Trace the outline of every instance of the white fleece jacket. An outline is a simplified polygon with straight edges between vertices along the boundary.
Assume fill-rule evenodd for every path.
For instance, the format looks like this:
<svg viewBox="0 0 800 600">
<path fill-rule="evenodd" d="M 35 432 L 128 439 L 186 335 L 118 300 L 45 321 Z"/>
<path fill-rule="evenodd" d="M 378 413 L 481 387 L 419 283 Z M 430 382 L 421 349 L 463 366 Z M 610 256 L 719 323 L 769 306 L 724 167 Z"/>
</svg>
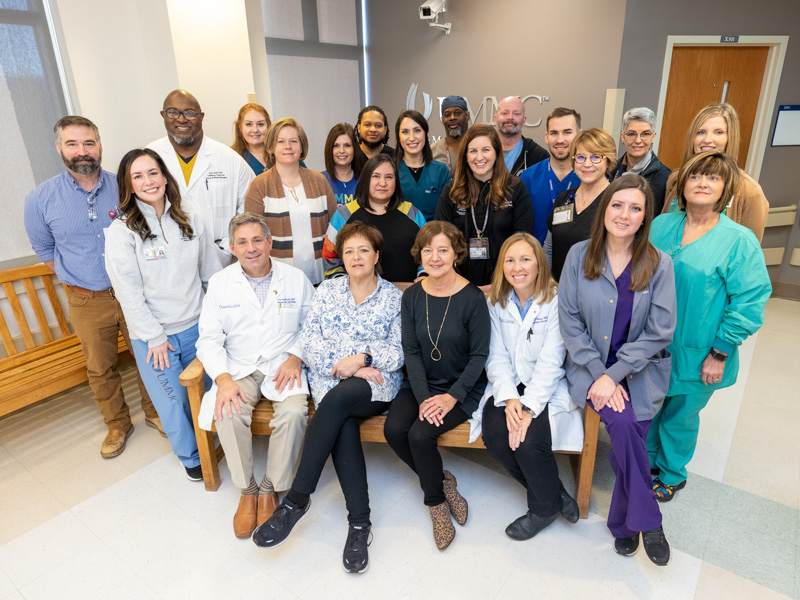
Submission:
<svg viewBox="0 0 800 600">
<path fill-rule="evenodd" d="M 159 219 L 151 206 L 137 200 L 139 208 L 145 217 L 153 235 L 144 242 L 139 234 L 129 229 L 123 218 L 115 219 L 105 233 L 105 266 L 125 317 L 131 338 L 146 341 L 151 349 L 167 342 L 167 336 L 184 331 L 198 322 L 203 296 L 203 283 L 223 267 L 200 218 L 187 212 L 194 234 L 191 240 L 182 235 L 178 225 L 167 212 L 170 203 L 166 201 L 165 214 Z"/>
</svg>

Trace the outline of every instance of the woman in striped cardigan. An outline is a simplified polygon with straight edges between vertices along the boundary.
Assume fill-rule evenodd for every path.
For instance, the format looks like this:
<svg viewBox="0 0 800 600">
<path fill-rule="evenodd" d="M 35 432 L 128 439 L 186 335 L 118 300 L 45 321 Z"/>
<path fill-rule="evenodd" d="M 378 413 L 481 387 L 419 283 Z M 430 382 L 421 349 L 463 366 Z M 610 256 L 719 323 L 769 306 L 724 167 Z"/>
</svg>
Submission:
<svg viewBox="0 0 800 600">
<path fill-rule="evenodd" d="M 302 127 L 292 118 L 284 118 L 273 123 L 269 130 L 265 141 L 270 169 L 255 178 L 249 188 L 245 198 L 245 211 L 264 215 L 268 220 L 273 239 L 272 257 L 301 269 L 315 286 L 325 278 L 322 255 L 323 242 L 329 223 L 336 211 L 337 205 L 332 189 L 322 174 L 300 166 L 308 151 L 308 139 Z"/>
</svg>

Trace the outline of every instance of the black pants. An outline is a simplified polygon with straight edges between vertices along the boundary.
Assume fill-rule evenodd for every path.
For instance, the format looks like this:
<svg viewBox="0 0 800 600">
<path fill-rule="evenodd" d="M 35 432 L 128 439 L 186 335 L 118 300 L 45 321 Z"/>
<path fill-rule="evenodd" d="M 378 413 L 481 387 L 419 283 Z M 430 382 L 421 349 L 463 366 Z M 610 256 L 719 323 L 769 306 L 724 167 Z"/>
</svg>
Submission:
<svg viewBox="0 0 800 600">
<path fill-rule="evenodd" d="M 365 461 L 360 436 L 360 426 L 362 419 L 380 414 L 387 408 L 387 403 L 371 401 L 372 391 L 367 381 L 361 378 L 351 377 L 342 381 L 326 394 L 308 425 L 300 463 L 292 487 L 293 491 L 309 495 L 314 492 L 328 456 L 330 455 L 344 495 L 350 523 L 369 523 L 370 512 Z"/>
<path fill-rule="evenodd" d="M 560 482 L 558 468 L 552 450 L 552 442 L 549 418 L 549 407 L 546 405 L 542 413 L 532 420 L 523 443 L 514 452 L 509 445 L 509 436 L 504 407 L 495 407 L 493 398 L 489 398 L 484 408 L 482 422 L 482 436 L 484 443 L 491 454 L 527 491 L 527 502 L 529 511 L 540 517 L 548 517 L 560 511 Z"/>
<path fill-rule="evenodd" d="M 385 424 L 384 435 L 389 445 L 401 459 L 418 475 L 424 495 L 424 503 L 428 506 L 437 506 L 445 501 L 443 486 L 443 463 L 437 447 L 437 440 L 440 435 L 456 427 L 468 419 L 469 415 L 457 404 L 445 415 L 443 424 L 437 427 L 419 418 L 419 405 L 410 388 L 403 388 L 392 402 Z"/>
</svg>

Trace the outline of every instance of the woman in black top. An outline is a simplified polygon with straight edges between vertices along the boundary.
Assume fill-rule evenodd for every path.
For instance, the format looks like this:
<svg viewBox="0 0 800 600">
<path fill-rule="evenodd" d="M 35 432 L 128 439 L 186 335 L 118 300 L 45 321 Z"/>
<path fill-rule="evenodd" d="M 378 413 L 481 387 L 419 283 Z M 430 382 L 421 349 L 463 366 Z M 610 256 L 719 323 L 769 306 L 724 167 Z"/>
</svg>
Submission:
<svg viewBox="0 0 800 600">
<path fill-rule="evenodd" d="M 487 383 L 484 367 L 489 353 L 490 321 L 484 294 L 456 272 L 455 266 L 463 260 L 467 250 L 462 233 L 451 223 L 435 221 L 424 226 L 417 236 L 412 252 L 429 276 L 404 291 L 401 305 L 402 343 L 411 389 L 401 389 L 390 407 L 384 431 L 387 442 L 403 461 L 417 473 L 433 523 L 434 539 L 439 549 L 447 548 L 455 536 L 451 515 L 462 525 L 467 521 L 468 503 L 457 491 L 455 477 L 444 469 L 437 445 L 438 437 L 467 420 L 477 408 Z"/>
<path fill-rule="evenodd" d="M 355 190 L 355 200 L 339 207 L 329 225 L 323 245 L 323 257 L 326 279 L 344 275 L 342 261 L 336 251 L 337 234 L 346 224 L 360 221 L 379 230 L 384 237 L 384 249 L 380 261 L 381 277 L 390 282 L 413 282 L 417 276 L 417 266 L 410 252 L 417 234 L 426 221 L 421 212 L 409 202 L 403 200 L 403 196 L 399 185 L 397 168 L 391 157 L 385 154 L 378 154 L 366 162 Z"/>
<path fill-rule="evenodd" d="M 452 223 L 463 233 L 468 245 L 467 257 L 458 269 L 466 278 L 486 292 L 490 290 L 492 275 L 500 249 L 506 238 L 516 231 L 532 232 L 533 226 L 533 207 L 527 188 L 518 178 L 509 174 L 503 158 L 501 141 L 495 128 L 487 125 L 473 125 L 466 133 L 462 142 L 453 182 L 445 186 L 439 199 L 435 214 L 435 219 Z"/>
<path fill-rule="evenodd" d="M 576 243 L 589 239 L 600 196 L 609 184 L 608 176 L 616 166 L 616 147 L 612 137 L 604 130 L 597 128 L 591 128 L 579 133 L 571 143 L 570 152 L 573 159 L 573 167 L 581 183 L 579 187 L 567 190 L 557 196 L 552 213 L 548 219 L 548 232 L 544 246 L 545 254 L 550 262 L 553 276 L 558 282 L 569 250 Z"/>
</svg>

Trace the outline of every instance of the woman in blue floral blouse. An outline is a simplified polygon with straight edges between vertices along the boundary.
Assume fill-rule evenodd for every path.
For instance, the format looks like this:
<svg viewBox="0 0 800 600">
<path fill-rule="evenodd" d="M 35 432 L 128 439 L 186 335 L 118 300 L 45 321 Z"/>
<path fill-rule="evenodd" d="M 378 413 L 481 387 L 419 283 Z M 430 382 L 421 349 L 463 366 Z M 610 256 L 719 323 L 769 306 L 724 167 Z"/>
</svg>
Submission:
<svg viewBox="0 0 800 600">
<path fill-rule="evenodd" d="M 309 423 L 299 467 L 291 488 L 271 518 L 260 528 L 263 545 L 276 546 L 286 539 L 294 526 L 310 508 L 310 494 L 314 492 L 327 457 L 331 455 L 344 494 L 348 512 L 349 530 L 343 556 L 345 571 L 363 573 L 368 567 L 367 547 L 371 539 L 366 468 L 361 444 L 359 427 L 363 418 L 382 414 L 399 390 L 403 379 L 401 370 L 404 360 L 401 344 L 400 290 L 377 275 L 377 266 L 381 257 L 383 238 L 378 230 L 361 222 L 354 222 L 343 227 L 337 235 L 336 252 L 343 260 L 347 276 L 324 281 L 318 288 L 301 333 L 305 363 L 308 367 L 310 384 L 317 409 Z"/>
</svg>

